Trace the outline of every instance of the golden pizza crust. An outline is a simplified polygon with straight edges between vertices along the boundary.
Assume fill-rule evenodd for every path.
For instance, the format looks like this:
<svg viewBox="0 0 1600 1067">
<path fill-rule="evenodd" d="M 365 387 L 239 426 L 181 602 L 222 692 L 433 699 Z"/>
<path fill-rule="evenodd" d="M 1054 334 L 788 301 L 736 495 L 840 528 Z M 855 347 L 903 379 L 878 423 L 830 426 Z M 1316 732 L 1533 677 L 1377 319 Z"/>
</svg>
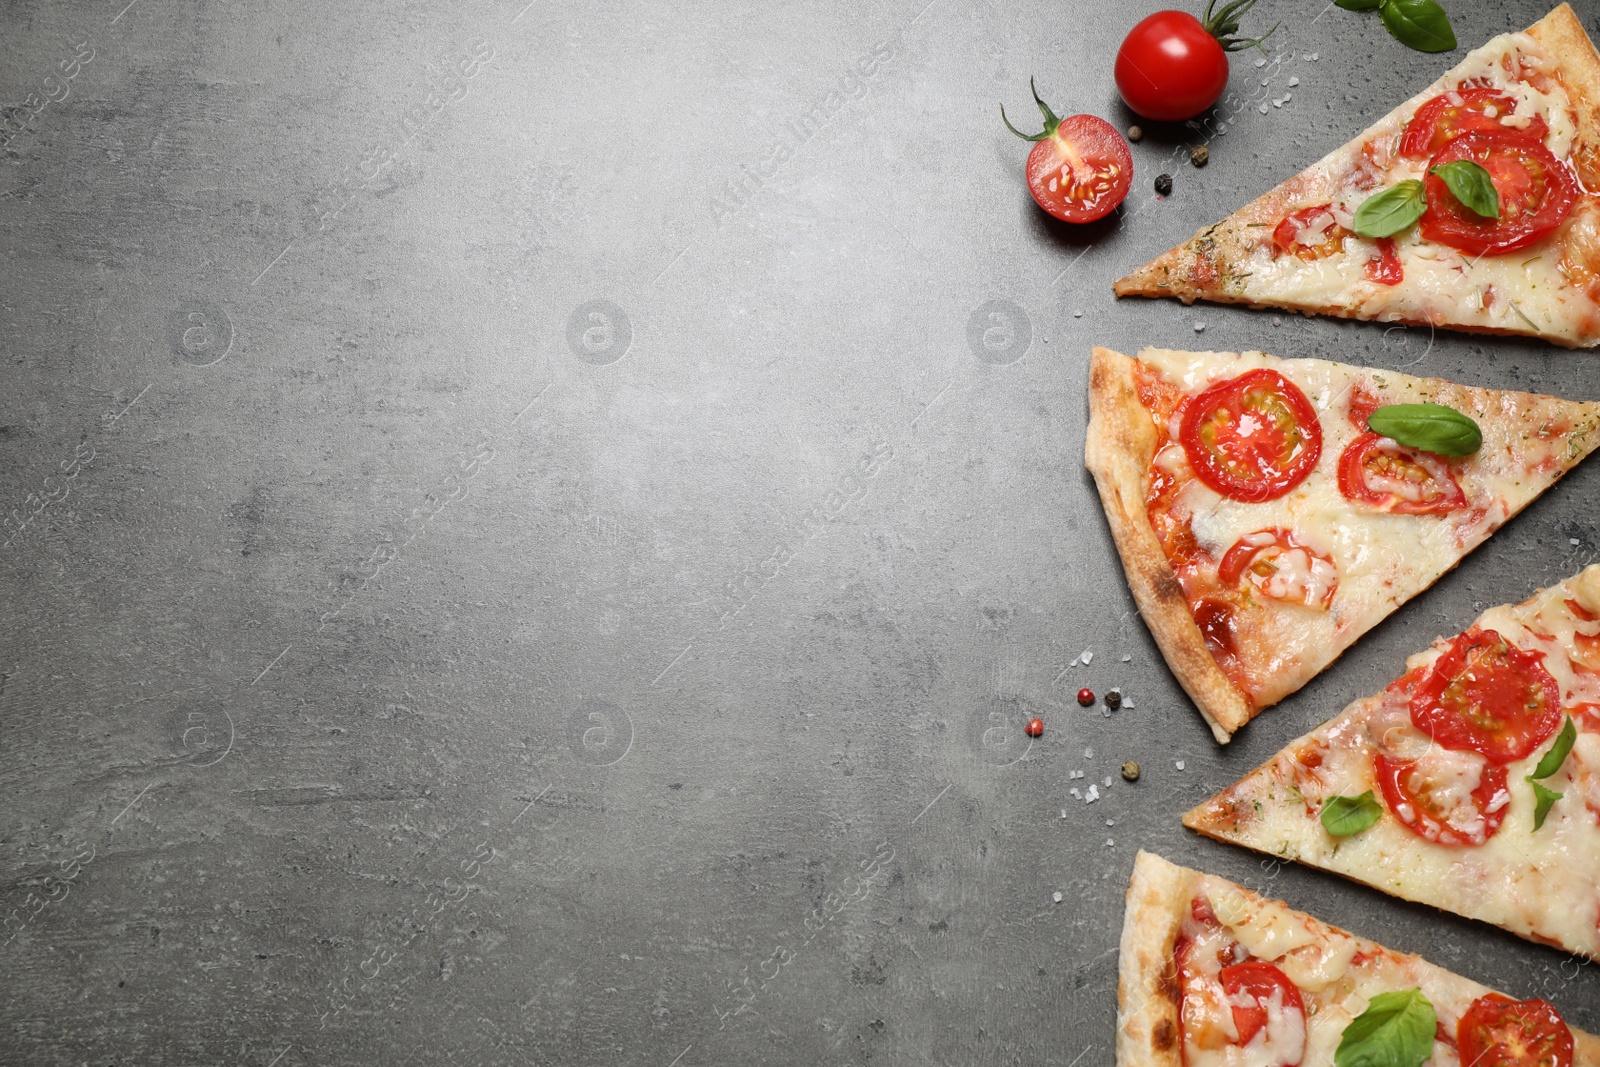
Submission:
<svg viewBox="0 0 1600 1067">
<path fill-rule="evenodd" d="M 1292 208 L 1302 203 L 1313 173 L 1345 156 L 1353 142 L 1349 142 L 1190 239 L 1116 281 L 1113 286 L 1116 296 L 1175 297 L 1190 305 L 1196 300 L 1243 305 L 1257 310 L 1284 309 L 1311 315 L 1366 320 L 1374 319 L 1399 325 L 1444 327 L 1466 333 L 1512 336 L 1534 336 L 1568 348 L 1594 347 L 1600 340 L 1572 340 L 1533 329 L 1492 327 L 1450 321 L 1446 315 L 1408 317 L 1391 311 L 1376 317 L 1351 304 L 1327 304 L 1283 298 L 1264 301 L 1246 295 L 1236 264 L 1244 262 Z M 1571 155 L 1586 188 L 1600 188 L 1600 56 L 1568 4 L 1564 3 L 1526 31 L 1558 58 L 1560 79 L 1577 110 L 1580 123 Z M 1360 136 L 1397 115 L 1408 115 L 1442 90 L 1437 81 L 1372 125 Z"/>
<path fill-rule="evenodd" d="M 1179 1009 L 1180 993 L 1174 951 L 1182 919 L 1195 893 L 1198 875 L 1141 850 L 1137 855 L 1126 899 L 1124 923 L 1120 945 L 1116 1061 L 1119 1067 L 1182 1067 L 1182 1054 Z"/>
<path fill-rule="evenodd" d="M 1559 58 L 1559 77 L 1576 109 L 1578 118 L 1578 137 L 1572 152 L 1580 178 L 1588 189 L 1600 188 L 1600 55 L 1568 3 L 1563 3 L 1526 31 Z"/>
<path fill-rule="evenodd" d="M 1092 353 L 1089 393 L 1090 414 L 1084 462 L 1095 478 L 1105 513 L 1139 611 L 1173 673 L 1201 711 L 1219 744 L 1224 743 L 1257 713 L 1246 697 L 1227 679 L 1208 650 L 1176 576 L 1150 524 L 1145 504 L 1146 489 L 1157 436 L 1150 415 L 1138 397 L 1131 357 L 1097 346 Z"/>
</svg>

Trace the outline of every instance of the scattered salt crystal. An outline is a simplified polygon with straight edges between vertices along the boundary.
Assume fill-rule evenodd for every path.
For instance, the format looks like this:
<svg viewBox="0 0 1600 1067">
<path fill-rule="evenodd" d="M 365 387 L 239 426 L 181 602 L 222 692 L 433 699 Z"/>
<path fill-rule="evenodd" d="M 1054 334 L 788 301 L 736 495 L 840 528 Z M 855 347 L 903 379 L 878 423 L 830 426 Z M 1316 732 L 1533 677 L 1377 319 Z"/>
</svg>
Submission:
<svg viewBox="0 0 1600 1067">
<path fill-rule="evenodd" d="M 1063 898 L 1063 894 L 1059 891 L 1052 892 L 1052 901 L 1059 904 Z"/>
<path fill-rule="evenodd" d="M 1106 843 L 1106 847 L 1114 847 L 1114 840 L 1111 838 L 1107 838 Z"/>
<path fill-rule="evenodd" d="M 1112 784 L 1112 779 L 1109 775 L 1104 778 L 1104 785 L 1106 788 L 1110 788 Z"/>
<path fill-rule="evenodd" d="M 1295 87 L 1300 84 L 1300 79 L 1297 77 L 1292 77 L 1287 84 L 1290 88 Z"/>
<path fill-rule="evenodd" d="M 1098 787 L 1092 783 L 1084 797 L 1085 803 L 1093 803 L 1099 799 L 1099 794 Z"/>
<path fill-rule="evenodd" d="M 1110 819 L 1105 820 L 1105 824 L 1108 828 L 1114 826 L 1114 820 Z"/>
<path fill-rule="evenodd" d="M 1060 818 L 1064 819 L 1068 818 L 1066 809 L 1062 808 L 1060 811 Z"/>
<path fill-rule="evenodd" d="M 1270 78 L 1268 79 L 1261 79 L 1260 85 L 1264 87 L 1270 83 Z"/>
<path fill-rule="evenodd" d="M 1082 664 L 1087 665 L 1091 663 L 1094 655 L 1092 650 L 1086 649 L 1080 655 L 1079 660 Z"/>
<path fill-rule="evenodd" d="M 1093 751 L 1092 747 L 1090 747 L 1085 749 L 1084 758 L 1089 759 L 1093 759 Z"/>
<path fill-rule="evenodd" d="M 1121 705 L 1124 710 L 1132 710 L 1135 706 L 1132 698 L 1124 697 Z"/>
<path fill-rule="evenodd" d="M 1281 108 L 1284 102 L 1284 99 L 1280 98 L 1272 101 L 1272 105 L 1276 108 Z"/>
<path fill-rule="evenodd" d="M 1185 769 L 1185 761 L 1179 760 L 1175 761 L 1175 765 L 1176 769 L 1181 771 Z"/>
<path fill-rule="evenodd" d="M 1284 102 L 1292 101 L 1292 93 L 1288 93 L 1286 92 L 1283 98 Z"/>
<path fill-rule="evenodd" d="M 1206 327 L 1204 323 L 1196 322 L 1193 327 L 1195 333 L 1202 333 Z"/>
<path fill-rule="evenodd" d="M 1319 53 L 1311 53 L 1306 56 L 1307 60 L 1311 61 L 1315 61 L 1319 59 Z"/>
<path fill-rule="evenodd" d="M 1069 792 L 1075 799 L 1082 799 L 1082 795 L 1079 789 L 1075 787 L 1069 790 Z"/>
<path fill-rule="evenodd" d="M 1072 314 L 1076 318 L 1080 318 L 1083 316 L 1083 312 L 1081 310 L 1077 310 Z"/>
<path fill-rule="evenodd" d="M 1255 60 L 1255 65 L 1257 68 L 1264 67 L 1267 63 L 1266 58 L 1259 58 Z"/>
<path fill-rule="evenodd" d="M 1257 109 L 1259 113 L 1264 115 L 1268 113 L 1270 109 L 1269 104 L 1264 101 Z"/>
<path fill-rule="evenodd" d="M 1575 547 L 1580 546 L 1581 544 L 1580 540 L 1576 538 L 1569 538 L 1569 544 Z"/>
<path fill-rule="evenodd" d="M 1126 662 L 1131 662 L 1131 654 L 1124 654 L 1121 658 L 1121 662 L 1128 663 Z"/>
</svg>

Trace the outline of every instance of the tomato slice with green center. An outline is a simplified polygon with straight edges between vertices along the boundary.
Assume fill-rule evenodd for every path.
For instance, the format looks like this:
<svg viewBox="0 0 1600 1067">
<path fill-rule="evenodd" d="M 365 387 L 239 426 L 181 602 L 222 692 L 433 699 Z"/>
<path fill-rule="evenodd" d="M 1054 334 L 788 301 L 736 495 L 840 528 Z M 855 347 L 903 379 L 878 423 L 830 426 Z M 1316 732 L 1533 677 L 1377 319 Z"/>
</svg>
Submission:
<svg viewBox="0 0 1600 1067">
<path fill-rule="evenodd" d="M 1304 1006 L 1300 991 L 1281 969 L 1270 963 L 1259 960 L 1250 960 L 1225 967 L 1218 973 L 1231 1008 L 1239 1045 L 1247 1045 L 1267 1026 L 1270 1007 L 1275 1001 L 1281 1010 L 1298 1012 L 1304 1018 Z M 1304 1024 L 1302 1020 L 1300 1055 L 1291 1049 L 1279 1050 L 1284 1054 L 1277 1062 L 1298 1063 L 1303 1053 Z"/>
<path fill-rule="evenodd" d="M 1501 765 L 1525 758 L 1557 732 L 1563 719 L 1559 686 L 1542 665 L 1543 654 L 1513 647 L 1497 631 L 1473 629 L 1457 637 L 1448 651 L 1435 663 L 1410 700 L 1410 716 L 1415 726 L 1447 749 L 1476 752 Z"/>
<path fill-rule="evenodd" d="M 1574 1039 L 1571 1031 L 1554 1007 L 1542 999 L 1516 1000 L 1492 992 L 1473 1002 L 1462 1016 L 1457 1029 L 1457 1041 L 1460 1063 L 1474 1067 L 1571 1067 L 1574 1055 Z"/>
<path fill-rule="evenodd" d="M 1338 474 L 1341 493 L 1350 501 L 1392 513 L 1416 515 L 1443 515 L 1466 506 L 1467 500 L 1445 460 L 1435 454 L 1408 448 L 1376 433 L 1366 433 L 1352 441 L 1341 455 Z"/>
<path fill-rule="evenodd" d="M 1345 238 L 1352 236 L 1352 231 L 1338 223 L 1331 209 L 1331 204 L 1323 204 L 1299 209 L 1289 214 L 1275 227 L 1272 237 L 1275 248 L 1281 252 L 1295 255 L 1303 260 L 1312 261 L 1336 254 L 1343 250 Z"/>
<path fill-rule="evenodd" d="M 1081 114 L 1063 118 L 1053 133 L 1036 142 L 1028 155 L 1026 167 L 1027 182 L 1036 202 L 1051 215 L 1066 222 L 1085 223 L 1105 217 L 1123 201 L 1133 181 L 1133 159 L 1125 139 L 1107 121 L 1092 115 Z"/>
<path fill-rule="evenodd" d="M 1572 171 L 1540 142 L 1518 133 L 1466 133 L 1445 144 L 1430 162 L 1424 182 L 1427 207 L 1420 221 L 1420 233 L 1425 239 L 1452 247 L 1471 255 L 1500 255 L 1526 248 L 1552 233 L 1569 215 L 1581 190 Z M 1442 179 L 1431 173 L 1434 167 L 1466 159 L 1486 168 L 1499 196 L 1499 218 L 1481 217 L 1457 200 Z"/>
<path fill-rule="evenodd" d="M 1211 385 L 1186 408 L 1180 427 L 1180 442 L 1195 473 L 1202 482 L 1224 496 L 1244 502 L 1263 502 L 1284 496 L 1305 480 L 1315 467 L 1322 450 L 1322 431 L 1316 412 L 1301 390 L 1277 371 L 1261 368 Z"/>
<path fill-rule="evenodd" d="M 1374 755 L 1374 770 L 1387 807 L 1404 827 L 1427 841 L 1450 846 L 1481 846 L 1496 833 L 1509 809 L 1506 767 L 1492 763 L 1483 763 L 1476 783 L 1469 791 L 1461 777 L 1462 765 L 1426 755 L 1416 760 L 1398 760 L 1379 753 Z"/>
<path fill-rule="evenodd" d="M 1472 132 L 1496 133 L 1506 131 L 1516 132 L 1542 143 L 1548 132 L 1548 125 L 1542 117 L 1532 115 L 1524 126 L 1507 125 L 1506 120 L 1515 114 L 1517 101 L 1512 97 L 1495 89 L 1479 87 L 1462 89 L 1437 96 L 1420 107 L 1404 130 L 1400 145 L 1400 155 L 1426 159 L 1459 135 Z"/>
<path fill-rule="evenodd" d="M 1292 531 L 1276 528 L 1245 535 L 1228 550 L 1218 568 L 1218 578 L 1225 586 L 1238 587 L 1246 584 L 1259 595 L 1286 603 L 1296 603 L 1319 610 L 1327 610 L 1338 586 L 1338 569 L 1330 557 L 1313 551 L 1298 540 Z"/>
</svg>

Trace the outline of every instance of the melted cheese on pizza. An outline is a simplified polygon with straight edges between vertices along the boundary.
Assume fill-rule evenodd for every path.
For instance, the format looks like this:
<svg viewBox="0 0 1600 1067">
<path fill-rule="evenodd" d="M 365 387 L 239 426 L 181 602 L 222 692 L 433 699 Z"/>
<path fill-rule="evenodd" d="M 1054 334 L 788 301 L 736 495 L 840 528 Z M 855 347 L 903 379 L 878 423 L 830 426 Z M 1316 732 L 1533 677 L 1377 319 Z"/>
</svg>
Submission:
<svg viewBox="0 0 1600 1067">
<path fill-rule="evenodd" d="M 1181 1017 L 1186 1067 L 1283 1067 L 1290 1064 L 1332 1064 L 1346 1027 L 1381 993 L 1420 988 L 1435 1010 L 1440 1033 L 1453 1035 L 1464 1012 L 1490 990 L 1410 956 L 1394 952 L 1329 927 L 1282 904 L 1248 894 L 1222 879 L 1201 875 L 1197 899 L 1215 922 L 1197 920 L 1193 903 L 1178 936 L 1186 944 Z M 1277 994 L 1267 1003 L 1267 1024 L 1246 1043 L 1240 1046 L 1230 1003 L 1217 979 L 1219 954 L 1230 964 L 1255 959 L 1277 966 L 1299 990 L 1304 1012 L 1286 1008 Z M 1453 1041 L 1436 1040 L 1431 1060 L 1433 1067 L 1457 1067 L 1459 1061 Z"/>
<path fill-rule="evenodd" d="M 1473 812 L 1472 794 L 1488 763 L 1480 754 L 1441 748 L 1412 724 L 1406 678 L 1375 697 L 1354 704 L 1334 720 L 1289 746 L 1276 759 L 1192 814 L 1185 820 L 1208 833 L 1343 874 L 1396 895 L 1499 925 L 1521 935 L 1600 959 L 1600 564 L 1519 604 L 1493 608 L 1481 615 L 1474 628 L 1495 631 L 1513 647 L 1542 655 L 1542 665 L 1559 687 L 1562 709 L 1580 729 L 1570 754 L 1557 771 L 1540 783 L 1560 795 L 1540 829 L 1534 830 L 1536 798 L 1528 778 L 1552 743 L 1547 740 L 1528 756 L 1505 765 L 1505 795 L 1461 821 L 1469 832 L 1474 818 L 1497 813 L 1502 821 L 1482 845 L 1445 844 L 1425 839 L 1406 825 L 1416 814 L 1405 806 L 1386 807 L 1376 826 L 1349 837 L 1330 837 L 1318 819 L 1324 803 L 1336 796 L 1357 797 L 1369 790 L 1383 798 L 1373 756 L 1432 762 L 1426 778 L 1437 787 L 1423 799 L 1431 811 Z M 1429 669 L 1451 645 L 1444 640 L 1408 661 L 1408 680 Z"/>
<path fill-rule="evenodd" d="M 1369 197 L 1402 181 L 1422 178 L 1431 160 L 1401 155 L 1397 147 L 1407 123 L 1425 102 L 1467 86 L 1496 89 L 1516 102 L 1504 124 L 1525 130 L 1538 118 L 1549 128 L 1543 142 L 1559 160 L 1569 160 L 1578 133 L 1577 118 L 1554 58 L 1528 33 L 1513 33 L 1494 38 L 1438 82 L 1374 126 L 1361 140 L 1331 153 L 1291 183 L 1294 192 L 1279 205 L 1285 216 L 1303 208 L 1329 204 L 1332 210 L 1296 230 L 1300 244 L 1317 245 L 1335 224 L 1346 232 L 1341 251 L 1308 261 L 1275 246 L 1271 222 L 1249 223 L 1252 249 L 1242 262 L 1229 264 L 1224 289 L 1249 301 L 1316 309 L 1341 308 L 1356 316 L 1378 320 L 1460 325 L 1542 335 L 1588 345 L 1600 334 L 1600 308 L 1582 247 L 1572 249 L 1575 262 L 1564 262 L 1565 233 L 1578 241 L 1593 228 L 1595 252 L 1600 248 L 1600 200 L 1581 195 L 1569 227 L 1524 250 L 1507 254 L 1474 256 L 1423 238 L 1415 225 L 1392 238 L 1403 276 L 1396 285 L 1381 284 L 1368 275 L 1368 264 L 1381 256 L 1379 244 L 1348 233 L 1355 211 Z"/>
<path fill-rule="evenodd" d="M 1321 458 L 1307 479 L 1283 498 L 1262 503 L 1245 503 L 1222 496 L 1192 474 L 1174 414 L 1163 431 L 1153 467 L 1178 486 L 1169 499 L 1151 505 L 1191 529 L 1205 573 L 1193 580 L 1179 567 L 1193 609 L 1214 585 L 1218 567 L 1232 547 L 1270 530 L 1289 530 L 1308 550 L 1275 556 L 1268 576 L 1250 575 L 1251 587 L 1222 590 L 1236 610 L 1230 629 L 1231 650 L 1212 649 L 1226 675 L 1259 708 L 1298 689 L 1393 609 L 1430 585 L 1600 441 L 1600 408 L 1529 394 L 1470 389 L 1449 383 L 1318 360 L 1282 360 L 1260 353 L 1194 353 L 1147 349 L 1139 360 L 1169 385 L 1192 398 L 1214 382 L 1263 366 L 1278 371 L 1300 388 L 1317 412 L 1322 432 Z M 1399 514 L 1346 498 L 1339 484 L 1340 457 L 1363 433 L 1350 421 L 1350 401 L 1357 392 L 1386 404 L 1434 401 L 1472 415 L 1484 434 L 1484 445 L 1473 456 L 1440 461 L 1464 494 L 1464 504 L 1445 514 Z"/>
</svg>

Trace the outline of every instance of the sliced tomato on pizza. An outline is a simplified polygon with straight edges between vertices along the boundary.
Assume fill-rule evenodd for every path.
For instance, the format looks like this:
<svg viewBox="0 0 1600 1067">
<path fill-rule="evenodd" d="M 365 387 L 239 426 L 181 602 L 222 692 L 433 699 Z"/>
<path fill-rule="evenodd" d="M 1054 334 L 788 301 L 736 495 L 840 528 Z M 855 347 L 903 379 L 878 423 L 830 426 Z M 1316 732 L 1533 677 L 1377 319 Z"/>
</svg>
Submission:
<svg viewBox="0 0 1600 1067">
<path fill-rule="evenodd" d="M 1137 604 L 1167 661 L 1222 743 L 1261 710 L 1300 688 L 1382 618 L 1426 588 L 1600 444 L 1600 405 L 1532 394 L 1484 389 L 1318 360 L 1285 360 L 1260 353 L 1195 353 L 1148 349 L 1137 360 L 1097 347 L 1092 357 L 1086 464 L 1093 474 Z M 1474 432 L 1480 444 L 1462 454 Z"/>
<path fill-rule="evenodd" d="M 1465 632 L 1409 659 L 1406 675 L 1298 740 L 1235 785 L 1185 815 L 1185 824 L 1204 834 L 1335 872 L 1401 897 L 1501 926 L 1521 936 L 1600 960 L 1600 577 L 1600 564 L 1519 604 L 1490 608 Z"/>
<path fill-rule="evenodd" d="M 1128 893 L 1120 949 L 1117 1051 L 1118 1067 L 1330 1067 L 1334 1064 L 1431 1065 L 1435 1067 L 1600 1067 L 1600 1038 L 1568 1026 L 1556 1006 L 1542 999 L 1517 1000 L 1409 954 L 1355 936 L 1221 878 L 1180 867 L 1142 850 L 1137 856 Z"/>
<path fill-rule="evenodd" d="M 1600 194 L 1600 132 L 1600 57 L 1568 5 L 1563 4 L 1529 30 L 1497 37 L 1355 139 L 1222 221 L 1115 283 L 1116 294 L 1210 300 L 1362 319 L 1436 325 L 1472 331 L 1532 335 L 1574 348 L 1600 345 Z M 1482 181 L 1450 184 L 1464 172 L 1491 183 L 1495 197 L 1483 198 Z"/>
</svg>

